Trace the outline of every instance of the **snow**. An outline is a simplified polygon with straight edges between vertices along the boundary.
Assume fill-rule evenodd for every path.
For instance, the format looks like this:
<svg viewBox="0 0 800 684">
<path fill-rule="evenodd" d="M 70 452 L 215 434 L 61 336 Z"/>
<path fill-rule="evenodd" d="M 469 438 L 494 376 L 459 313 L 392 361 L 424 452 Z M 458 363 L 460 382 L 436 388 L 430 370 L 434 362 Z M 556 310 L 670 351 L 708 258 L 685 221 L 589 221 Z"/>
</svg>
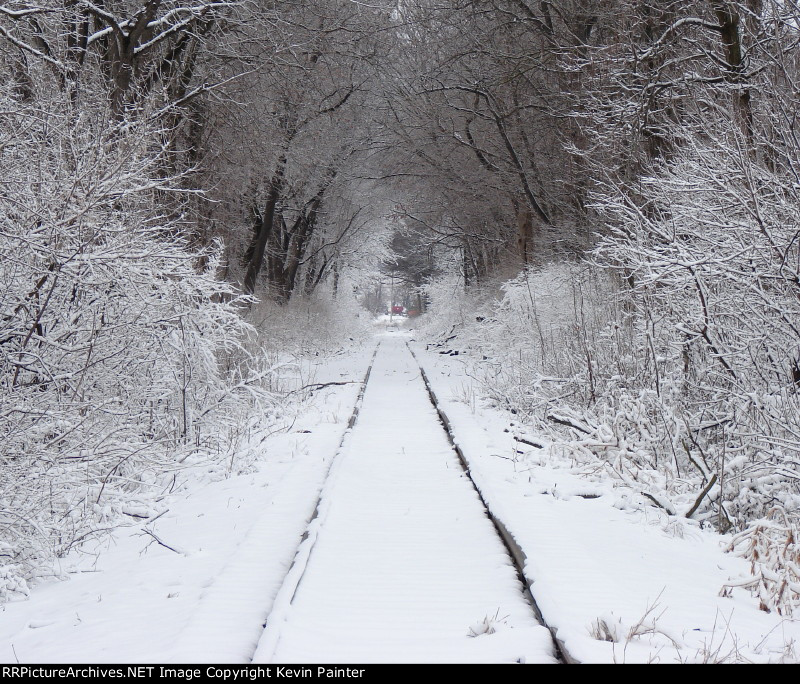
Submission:
<svg viewBox="0 0 800 684">
<path fill-rule="evenodd" d="M 596 474 L 590 480 L 577 474 L 570 462 L 547 448 L 546 441 L 534 437 L 530 441 L 546 444 L 541 450 L 515 440 L 515 431 L 525 439 L 524 430 L 514 423 L 515 417 L 474 399 L 475 387 L 467 387 L 472 406 L 463 400 L 470 376 L 463 357 L 453 357 L 426 351 L 423 344 L 413 346 L 470 466 L 470 471 L 494 515 L 502 521 L 528 558 L 524 573 L 546 623 L 563 643 L 571 656 L 581 662 L 698 662 L 741 661 L 764 662 L 797 659 L 794 644 L 800 643 L 800 622 L 758 610 L 758 601 L 743 590 L 735 589 L 729 599 L 718 596 L 725 582 L 750 575 L 747 562 L 723 552 L 723 538 L 687 520 L 671 517 Z"/>
<path fill-rule="evenodd" d="M 264 439 L 254 471 L 226 478 L 201 466 L 172 496 L 166 513 L 148 524 L 144 520 L 62 560 L 69 580 L 35 585 L 29 599 L 5 604 L 0 621 L 0 659 L 4 662 L 241 662 L 418 662 L 552 662 L 550 635 L 535 619 L 505 551 L 443 433 L 406 344 L 407 340 L 421 362 L 484 499 L 526 555 L 525 576 L 546 622 L 574 659 L 583 662 L 797 661 L 794 645 L 800 640 L 800 623 L 762 612 L 746 589 L 733 588 L 729 597 L 719 596 L 722 585 L 750 575 L 747 563 L 723 551 L 725 538 L 657 509 L 601 473 L 583 474 L 505 413 L 480 401 L 463 358 L 427 352 L 406 330 L 379 333 L 380 347 L 355 428 L 346 430 L 371 353 L 338 357 L 315 371 L 315 380 L 352 382 L 319 389 L 293 425 Z M 514 435 L 544 446 L 536 448 L 515 440 Z"/>
<path fill-rule="evenodd" d="M 168 512 L 146 527 L 180 554 L 162 547 L 142 531 L 142 525 L 122 530 L 98 547 L 70 555 L 62 561 L 70 580 L 36 586 L 29 600 L 5 604 L 0 621 L 0 661 L 9 663 L 140 662 L 249 662 L 276 593 L 291 562 L 300 537 L 312 513 L 330 462 L 341 440 L 370 357 L 336 358 L 314 372 L 317 382 L 348 381 L 354 383 L 320 390 L 289 430 L 270 436 L 259 447 L 261 456 L 256 472 L 223 479 L 198 469 L 182 491 L 173 495 Z M 265 435 L 256 434 L 252 441 L 257 445 Z"/>
<path fill-rule="evenodd" d="M 304 570 L 298 583 L 293 577 L 286 595 L 292 602 L 271 616 L 254 662 L 554 662 L 549 632 L 537 623 L 510 560 L 468 478 L 464 474 L 428 397 L 418 369 L 401 336 L 383 338 L 365 393 L 363 408 L 323 491 L 319 514 L 308 540 L 309 549 L 299 557 Z"/>
</svg>

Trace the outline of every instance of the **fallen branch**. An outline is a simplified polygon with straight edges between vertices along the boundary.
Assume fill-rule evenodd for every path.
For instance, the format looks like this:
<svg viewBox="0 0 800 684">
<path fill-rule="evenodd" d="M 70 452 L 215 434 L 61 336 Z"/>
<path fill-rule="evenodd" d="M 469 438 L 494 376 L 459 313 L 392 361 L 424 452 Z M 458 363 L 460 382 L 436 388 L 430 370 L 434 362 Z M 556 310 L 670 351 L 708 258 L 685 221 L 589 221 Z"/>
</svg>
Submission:
<svg viewBox="0 0 800 684">
<path fill-rule="evenodd" d="M 686 513 L 685 518 L 691 518 L 698 508 L 703 500 L 707 495 L 717 481 L 717 476 L 718 475 L 714 474 L 706 486 L 701 492 L 691 509 Z"/>
<path fill-rule="evenodd" d="M 677 515 L 677 512 L 671 502 L 657 494 L 645 491 L 637 483 L 633 481 L 623 473 L 615 469 L 606 461 L 605 465 L 608 469 L 634 491 L 638 492 L 642 496 L 653 502 L 657 507 L 662 509 L 670 515 Z"/>
<path fill-rule="evenodd" d="M 329 386 L 338 386 L 350 384 L 359 384 L 355 381 L 343 381 L 339 382 L 317 383 L 306 385 L 293 391 L 287 392 L 286 396 L 306 390 L 310 390 L 311 393 Z"/>
<path fill-rule="evenodd" d="M 579 425 L 571 419 L 569 417 L 558 415 L 552 412 L 548 412 L 546 418 L 551 421 L 565 426 L 573 428 L 585 434 L 591 434 L 591 430 L 585 426 Z"/>
<path fill-rule="evenodd" d="M 676 515 L 676 512 L 674 508 L 670 503 L 663 499 L 647 492 L 639 490 L 639 493 L 650 500 L 658 507 L 662 509 L 671 515 Z"/>
<path fill-rule="evenodd" d="M 533 447 L 539 449 L 544 449 L 546 445 L 543 442 L 535 443 L 527 439 L 519 437 L 515 435 L 512 438 L 516 441 Z"/>
<path fill-rule="evenodd" d="M 180 555 L 187 556 L 189 555 L 186 552 L 176 549 L 162 541 L 155 533 L 147 529 L 141 530 L 146 534 L 150 536 L 155 542 L 164 547 Z"/>
</svg>

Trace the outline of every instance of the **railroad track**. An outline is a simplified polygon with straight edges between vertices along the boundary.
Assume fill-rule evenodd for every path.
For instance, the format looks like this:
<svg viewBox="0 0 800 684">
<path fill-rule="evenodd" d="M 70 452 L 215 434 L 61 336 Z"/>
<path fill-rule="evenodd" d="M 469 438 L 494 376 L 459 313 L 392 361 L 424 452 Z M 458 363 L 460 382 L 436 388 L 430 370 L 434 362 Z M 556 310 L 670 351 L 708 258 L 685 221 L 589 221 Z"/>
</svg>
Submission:
<svg viewBox="0 0 800 684">
<path fill-rule="evenodd" d="M 469 465 L 454 438 L 451 427 L 418 360 L 402 338 L 389 336 L 376 348 L 352 416 L 294 560 L 275 599 L 251 662 L 573 662 L 544 624 L 523 572 L 525 555 L 500 521 L 496 519 L 469 474 Z"/>
<path fill-rule="evenodd" d="M 414 351 L 408 345 L 408 349 L 418 366 L 431 403 L 435 408 L 442 425 L 465 473 L 469 478 L 475 491 L 480 498 L 487 516 L 491 520 L 511 559 L 517 571 L 519 580 L 524 588 L 525 594 L 539 622 L 550 630 L 554 647 L 560 663 L 567 664 L 581 664 L 569 652 L 564 644 L 557 636 L 556 631 L 547 624 L 535 598 L 529 581 L 524 570 L 527 560 L 527 556 L 508 529 L 502 520 L 495 516 L 479 487 L 472 476 L 468 459 L 456 441 L 452 426 L 433 389 L 427 374 Z"/>
</svg>

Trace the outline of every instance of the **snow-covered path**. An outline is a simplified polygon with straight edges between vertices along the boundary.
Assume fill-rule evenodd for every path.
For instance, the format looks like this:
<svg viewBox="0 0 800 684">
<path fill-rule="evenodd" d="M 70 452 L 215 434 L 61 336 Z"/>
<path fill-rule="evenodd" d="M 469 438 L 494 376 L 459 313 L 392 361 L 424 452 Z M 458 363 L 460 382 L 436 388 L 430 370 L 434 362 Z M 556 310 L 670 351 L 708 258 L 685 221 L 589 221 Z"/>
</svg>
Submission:
<svg viewBox="0 0 800 684">
<path fill-rule="evenodd" d="M 287 581 L 280 592 L 255 656 L 255 662 L 554 662 L 550 632 L 537 623 L 509 557 L 468 477 L 464 474 L 428 396 L 420 372 L 402 337 L 388 337 L 381 343 L 366 390 L 359 418 L 341 451 L 323 491 L 318 512 Z"/>
<path fill-rule="evenodd" d="M 384 333 L 355 429 L 345 431 L 372 355 L 371 348 L 323 358 L 298 374 L 297 383 L 320 387 L 285 423 L 265 421 L 232 473 L 224 465 L 200 462 L 184 471 L 180 487 L 162 500 L 166 511 L 151 520 L 137 521 L 60 559 L 64 580 L 37 582 L 28 599 L 11 601 L 0 608 L 0 661 L 7 663 L 246 663 L 255 660 L 390 662 L 550 660 L 550 636 L 534 620 L 509 560 L 444 434 L 404 340 L 410 341 L 484 501 L 524 556 L 524 574 L 542 614 L 570 657 L 581 662 L 797 662 L 800 620 L 759 611 L 758 600 L 741 587 L 720 597 L 720 586 L 750 576 L 749 562 L 723 552 L 724 538 L 637 500 L 628 489 L 575 466 L 570 457 L 550 448 L 528 447 L 516 437 L 540 442 L 516 417 L 479 399 L 480 362 L 427 350 L 405 332 Z M 497 632 L 470 637 L 486 619 Z M 600 630 L 601 622 L 613 635 L 612 642 Z M 308 523 L 320 496 L 317 517 Z M 172 548 L 160 546 L 147 530 Z"/>
</svg>

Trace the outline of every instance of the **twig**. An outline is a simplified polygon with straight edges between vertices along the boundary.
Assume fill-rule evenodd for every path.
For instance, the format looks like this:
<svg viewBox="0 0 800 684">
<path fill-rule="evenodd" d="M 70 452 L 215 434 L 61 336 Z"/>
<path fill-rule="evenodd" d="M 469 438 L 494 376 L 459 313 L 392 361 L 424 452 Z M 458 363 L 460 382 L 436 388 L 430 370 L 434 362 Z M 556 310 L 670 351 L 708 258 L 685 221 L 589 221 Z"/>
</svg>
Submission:
<svg viewBox="0 0 800 684">
<path fill-rule="evenodd" d="M 182 551 L 176 549 L 170 546 L 161 540 L 156 534 L 151 531 L 147 529 L 143 529 L 144 533 L 150 536 L 160 545 L 180 555 L 187 556 L 188 554 Z"/>
<path fill-rule="evenodd" d="M 286 396 L 306 390 L 310 389 L 311 393 L 320 389 L 331 386 L 338 386 L 350 384 L 359 384 L 355 381 L 343 381 L 339 382 L 315 383 L 304 386 L 286 393 Z"/>
<path fill-rule="evenodd" d="M 544 449 L 545 445 L 541 442 L 535 443 L 524 438 L 519 437 L 514 434 L 513 439 L 516 441 L 533 447 L 539 449 Z"/>
<path fill-rule="evenodd" d="M 664 510 L 671 515 L 675 515 L 676 511 L 675 510 L 670 503 L 664 500 L 660 500 L 654 495 L 650 493 L 640 490 L 640 494 L 645 497 L 652 501 L 656 506 Z"/>
<path fill-rule="evenodd" d="M 149 520 L 148 524 L 149 524 L 155 521 L 167 513 L 171 509 L 165 509 L 165 510 Z"/>
</svg>

